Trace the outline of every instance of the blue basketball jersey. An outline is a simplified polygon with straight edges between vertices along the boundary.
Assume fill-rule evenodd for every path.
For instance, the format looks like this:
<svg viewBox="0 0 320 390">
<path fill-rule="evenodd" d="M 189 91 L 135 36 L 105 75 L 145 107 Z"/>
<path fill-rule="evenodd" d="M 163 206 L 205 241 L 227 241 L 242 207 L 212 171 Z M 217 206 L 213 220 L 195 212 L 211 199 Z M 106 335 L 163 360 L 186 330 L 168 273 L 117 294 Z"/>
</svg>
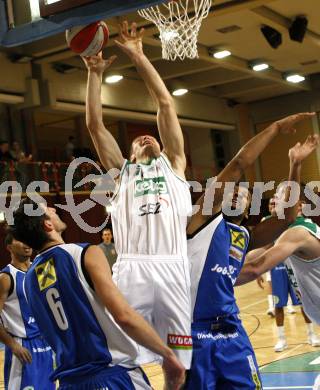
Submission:
<svg viewBox="0 0 320 390">
<path fill-rule="evenodd" d="M 246 228 L 231 223 L 224 219 L 221 213 L 189 238 L 188 243 L 188 254 L 191 264 L 191 290 L 193 309 L 193 322 L 206 321 L 218 316 L 223 316 L 237 313 L 239 312 L 234 295 L 234 285 L 243 265 L 249 241 L 249 234 Z"/>
<path fill-rule="evenodd" d="M 234 285 L 243 265 L 249 241 L 249 233 L 245 228 L 231 223 L 224 219 L 223 215 L 219 214 L 213 218 L 190 237 L 188 241 L 188 255 L 191 262 L 191 277 L 193 312 L 192 337 L 193 341 L 193 356 L 191 369 L 188 373 L 185 388 L 187 390 L 201 389 L 258 390 L 262 389 L 258 367 L 252 346 L 238 316 L 239 311 L 234 295 Z"/>
<path fill-rule="evenodd" d="M 40 335 L 39 329 L 32 314 L 24 293 L 24 282 L 26 274 L 25 272 L 20 270 L 11 264 L 10 264 L 3 268 L 0 272 L 8 274 L 11 280 L 11 288 L 1 313 L 1 320 L 7 332 L 14 336 L 21 338 L 32 338 Z"/>
<path fill-rule="evenodd" d="M 135 344 L 127 337 L 122 332 L 97 298 L 95 293 L 86 280 L 83 262 L 85 252 L 89 244 L 64 244 L 52 247 L 41 253 L 36 257 L 26 277 L 25 288 L 28 300 L 39 327 L 44 336 L 56 354 L 57 368 L 53 378 L 61 380 L 65 378 L 95 375 L 111 364 L 114 365 L 120 363 L 129 366 L 132 358 L 136 358 L 136 351 Z"/>
</svg>

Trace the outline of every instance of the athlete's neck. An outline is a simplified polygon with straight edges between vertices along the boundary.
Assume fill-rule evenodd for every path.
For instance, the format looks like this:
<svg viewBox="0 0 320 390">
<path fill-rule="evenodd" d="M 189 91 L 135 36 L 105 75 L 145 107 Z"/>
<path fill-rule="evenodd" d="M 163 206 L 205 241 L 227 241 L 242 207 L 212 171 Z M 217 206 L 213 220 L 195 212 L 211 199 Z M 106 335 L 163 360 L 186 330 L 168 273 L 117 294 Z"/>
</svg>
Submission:
<svg viewBox="0 0 320 390">
<path fill-rule="evenodd" d="M 135 159 L 134 163 L 139 164 L 139 163 L 147 165 L 151 163 L 151 161 L 155 159 L 160 157 L 160 154 L 156 153 L 152 150 L 147 150 L 146 152 L 140 155 Z"/>
<path fill-rule="evenodd" d="M 244 218 L 242 215 L 238 216 L 233 216 L 235 217 L 229 216 L 223 213 L 223 216 L 225 220 L 232 223 L 236 225 L 241 225 L 242 222 Z"/>
<path fill-rule="evenodd" d="M 149 157 L 151 156 L 146 156 L 141 158 L 140 158 L 135 161 L 137 165 L 138 164 L 143 164 L 147 165 L 151 163 L 151 162 L 155 157 L 156 156 Z"/>
<path fill-rule="evenodd" d="M 28 272 L 27 271 L 30 267 L 30 257 L 26 259 L 27 258 L 18 259 L 16 256 L 12 255 L 11 262 L 12 265 L 16 268 L 24 272 Z"/>
<path fill-rule="evenodd" d="M 51 247 L 58 245 L 64 244 L 64 242 L 62 238 L 56 240 L 52 240 L 48 241 L 45 245 L 44 244 L 40 250 L 40 252 L 42 252 Z"/>
</svg>

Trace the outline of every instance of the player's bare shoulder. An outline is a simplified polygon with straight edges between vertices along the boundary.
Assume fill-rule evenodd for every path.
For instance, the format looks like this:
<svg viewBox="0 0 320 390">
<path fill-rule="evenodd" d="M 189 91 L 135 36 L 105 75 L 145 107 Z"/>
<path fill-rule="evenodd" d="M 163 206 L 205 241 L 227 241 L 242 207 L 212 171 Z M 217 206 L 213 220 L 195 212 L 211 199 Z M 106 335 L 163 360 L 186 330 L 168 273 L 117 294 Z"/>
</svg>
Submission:
<svg viewBox="0 0 320 390">
<path fill-rule="evenodd" d="M 169 154 L 166 150 L 162 150 L 162 154 L 169 162 L 174 173 L 181 178 L 181 179 L 186 180 L 185 174 L 186 164 L 186 159 L 185 155 L 179 156 L 175 155 L 175 156 Z"/>
<path fill-rule="evenodd" d="M 283 234 L 283 238 L 288 239 L 288 241 L 298 242 L 298 247 L 293 254 L 303 260 L 312 260 L 320 257 L 320 241 L 318 237 L 311 231 L 302 225 L 297 225 L 289 229 Z"/>
<path fill-rule="evenodd" d="M 1 273 L 0 274 L 0 301 L 4 299 L 5 300 L 9 294 L 10 291 L 12 287 L 12 280 L 9 274 L 3 272 Z"/>
</svg>

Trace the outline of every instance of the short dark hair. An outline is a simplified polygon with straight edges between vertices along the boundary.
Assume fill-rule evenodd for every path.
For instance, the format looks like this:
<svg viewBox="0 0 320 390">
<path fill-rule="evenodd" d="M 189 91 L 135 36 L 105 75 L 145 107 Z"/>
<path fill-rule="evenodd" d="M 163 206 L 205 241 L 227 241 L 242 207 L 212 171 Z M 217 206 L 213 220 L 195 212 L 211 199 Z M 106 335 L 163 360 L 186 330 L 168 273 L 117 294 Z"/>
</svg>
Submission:
<svg viewBox="0 0 320 390">
<path fill-rule="evenodd" d="M 8 247 L 6 246 L 11 245 L 14 239 L 13 234 L 9 231 L 5 237 L 4 242 L 5 246 Z"/>
<path fill-rule="evenodd" d="M 45 219 L 46 220 L 50 218 L 44 214 L 40 216 L 30 216 L 25 214 L 24 207 L 26 205 L 32 205 L 34 209 L 38 208 L 38 204 L 27 197 L 26 199 L 22 200 L 17 210 L 13 213 L 14 223 L 11 229 L 12 234 L 15 239 L 22 242 L 26 244 L 33 249 L 40 250 L 49 240 L 49 238 L 43 227 Z"/>
<path fill-rule="evenodd" d="M 113 234 L 112 229 L 109 227 L 104 228 L 101 232 L 101 236 L 105 231 L 110 231 L 111 234 Z"/>
</svg>

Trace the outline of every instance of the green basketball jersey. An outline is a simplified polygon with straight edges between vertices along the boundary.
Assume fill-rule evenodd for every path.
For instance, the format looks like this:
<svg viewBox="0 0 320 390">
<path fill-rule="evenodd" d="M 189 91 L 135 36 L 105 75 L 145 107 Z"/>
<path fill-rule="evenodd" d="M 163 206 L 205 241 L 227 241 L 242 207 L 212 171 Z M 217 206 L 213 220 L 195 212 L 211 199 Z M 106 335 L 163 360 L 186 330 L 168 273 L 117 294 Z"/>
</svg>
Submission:
<svg viewBox="0 0 320 390">
<path fill-rule="evenodd" d="M 317 238 L 320 239 L 320 227 L 310 219 L 302 216 L 298 216 L 300 217 L 297 217 L 294 223 L 289 226 L 289 228 L 300 227 L 301 227 L 307 230 Z"/>
</svg>

